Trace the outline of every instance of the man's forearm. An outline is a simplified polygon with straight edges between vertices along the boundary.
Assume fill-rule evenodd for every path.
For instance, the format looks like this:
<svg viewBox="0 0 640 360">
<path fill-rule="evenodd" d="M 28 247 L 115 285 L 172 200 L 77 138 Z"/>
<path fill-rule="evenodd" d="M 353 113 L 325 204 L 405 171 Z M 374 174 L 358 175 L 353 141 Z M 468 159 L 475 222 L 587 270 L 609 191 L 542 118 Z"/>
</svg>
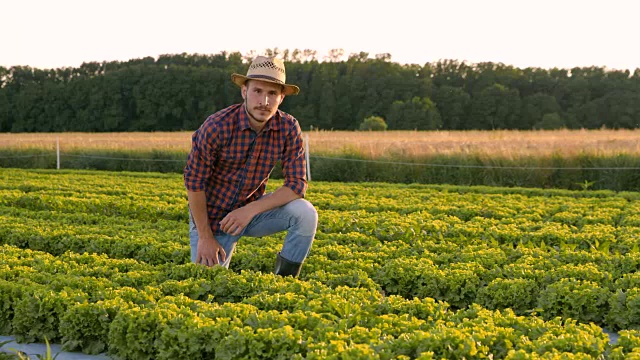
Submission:
<svg viewBox="0 0 640 360">
<path fill-rule="evenodd" d="M 188 198 L 189 208 L 194 221 L 200 238 L 207 238 L 213 236 L 210 226 L 208 217 L 206 196 L 204 191 L 195 192 L 193 191 L 188 191 Z"/>
<path fill-rule="evenodd" d="M 246 206 L 251 208 L 252 212 L 259 214 L 274 208 L 282 206 L 296 199 L 301 198 L 295 192 L 288 187 L 282 186 L 275 191 L 267 196 L 262 197 L 256 201 L 250 203 Z"/>
</svg>

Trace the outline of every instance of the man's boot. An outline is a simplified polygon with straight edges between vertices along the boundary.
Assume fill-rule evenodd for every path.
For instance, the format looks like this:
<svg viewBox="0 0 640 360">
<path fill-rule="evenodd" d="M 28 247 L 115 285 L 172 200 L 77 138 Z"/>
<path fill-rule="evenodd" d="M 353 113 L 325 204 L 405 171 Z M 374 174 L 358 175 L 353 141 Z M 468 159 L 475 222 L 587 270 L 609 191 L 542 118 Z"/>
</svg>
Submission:
<svg viewBox="0 0 640 360">
<path fill-rule="evenodd" d="M 274 273 L 278 275 L 285 276 L 289 276 L 298 277 L 303 263 L 298 263 L 290 261 L 284 258 L 278 252 L 276 262 L 275 269 Z"/>
</svg>

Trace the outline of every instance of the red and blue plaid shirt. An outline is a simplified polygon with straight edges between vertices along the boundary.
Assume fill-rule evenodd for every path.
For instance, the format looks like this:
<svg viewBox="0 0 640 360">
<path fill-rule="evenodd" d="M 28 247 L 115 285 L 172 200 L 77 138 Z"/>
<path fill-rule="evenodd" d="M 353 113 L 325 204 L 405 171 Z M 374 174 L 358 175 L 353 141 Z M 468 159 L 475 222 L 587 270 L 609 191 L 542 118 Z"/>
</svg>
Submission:
<svg viewBox="0 0 640 360">
<path fill-rule="evenodd" d="M 258 134 L 251 128 L 244 104 L 236 104 L 210 115 L 192 136 L 192 146 L 184 171 L 184 184 L 188 191 L 206 191 L 207 207 L 211 227 L 214 234 L 219 231 L 219 222 L 230 212 L 260 198 L 264 194 L 270 174 L 277 161 L 281 161 L 284 178 L 284 186 L 291 188 L 299 197 L 304 197 L 307 188 L 306 173 L 306 163 L 301 129 L 296 119 L 292 116 L 279 110 L 266 124 L 262 131 Z"/>
</svg>

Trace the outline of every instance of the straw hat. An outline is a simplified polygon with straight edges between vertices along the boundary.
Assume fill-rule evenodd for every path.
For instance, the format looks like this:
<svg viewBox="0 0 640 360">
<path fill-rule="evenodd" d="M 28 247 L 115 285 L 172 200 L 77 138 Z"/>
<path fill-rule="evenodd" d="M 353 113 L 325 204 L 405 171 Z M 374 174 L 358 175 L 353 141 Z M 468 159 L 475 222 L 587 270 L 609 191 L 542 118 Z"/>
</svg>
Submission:
<svg viewBox="0 0 640 360">
<path fill-rule="evenodd" d="M 245 84 L 246 80 L 254 79 L 278 84 L 284 86 L 284 95 L 297 95 L 300 90 L 296 85 L 287 84 L 285 83 L 286 79 L 285 67 L 283 61 L 277 58 L 271 57 L 258 56 L 253 61 L 249 67 L 246 76 L 235 73 L 230 76 L 233 82 L 240 87 Z"/>
</svg>

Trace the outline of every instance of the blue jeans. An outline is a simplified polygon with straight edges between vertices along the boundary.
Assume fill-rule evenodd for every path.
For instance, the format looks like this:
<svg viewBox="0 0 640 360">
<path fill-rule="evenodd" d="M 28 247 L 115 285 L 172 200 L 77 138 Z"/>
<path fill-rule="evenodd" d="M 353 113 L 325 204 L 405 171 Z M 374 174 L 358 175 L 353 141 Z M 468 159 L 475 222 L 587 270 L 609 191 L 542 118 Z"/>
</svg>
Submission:
<svg viewBox="0 0 640 360">
<path fill-rule="evenodd" d="M 226 259 L 223 263 L 219 258 L 220 265 L 228 268 L 234 250 L 237 242 L 242 236 L 261 237 L 288 230 L 280 253 L 281 257 L 293 262 L 302 263 L 308 255 L 316 232 L 318 217 L 317 212 L 311 203 L 304 199 L 296 199 L 280 207 L 275 208 L 255 216 L 245 228 L 240 235 L 230 235 L 221 231 L 213 235 L 226 252 Z M 191 261 L 195 263 L 199 238 L 196 226 L 190 213 L 190 225 L 189 229 L 191 253 Z"/>
</svg>

